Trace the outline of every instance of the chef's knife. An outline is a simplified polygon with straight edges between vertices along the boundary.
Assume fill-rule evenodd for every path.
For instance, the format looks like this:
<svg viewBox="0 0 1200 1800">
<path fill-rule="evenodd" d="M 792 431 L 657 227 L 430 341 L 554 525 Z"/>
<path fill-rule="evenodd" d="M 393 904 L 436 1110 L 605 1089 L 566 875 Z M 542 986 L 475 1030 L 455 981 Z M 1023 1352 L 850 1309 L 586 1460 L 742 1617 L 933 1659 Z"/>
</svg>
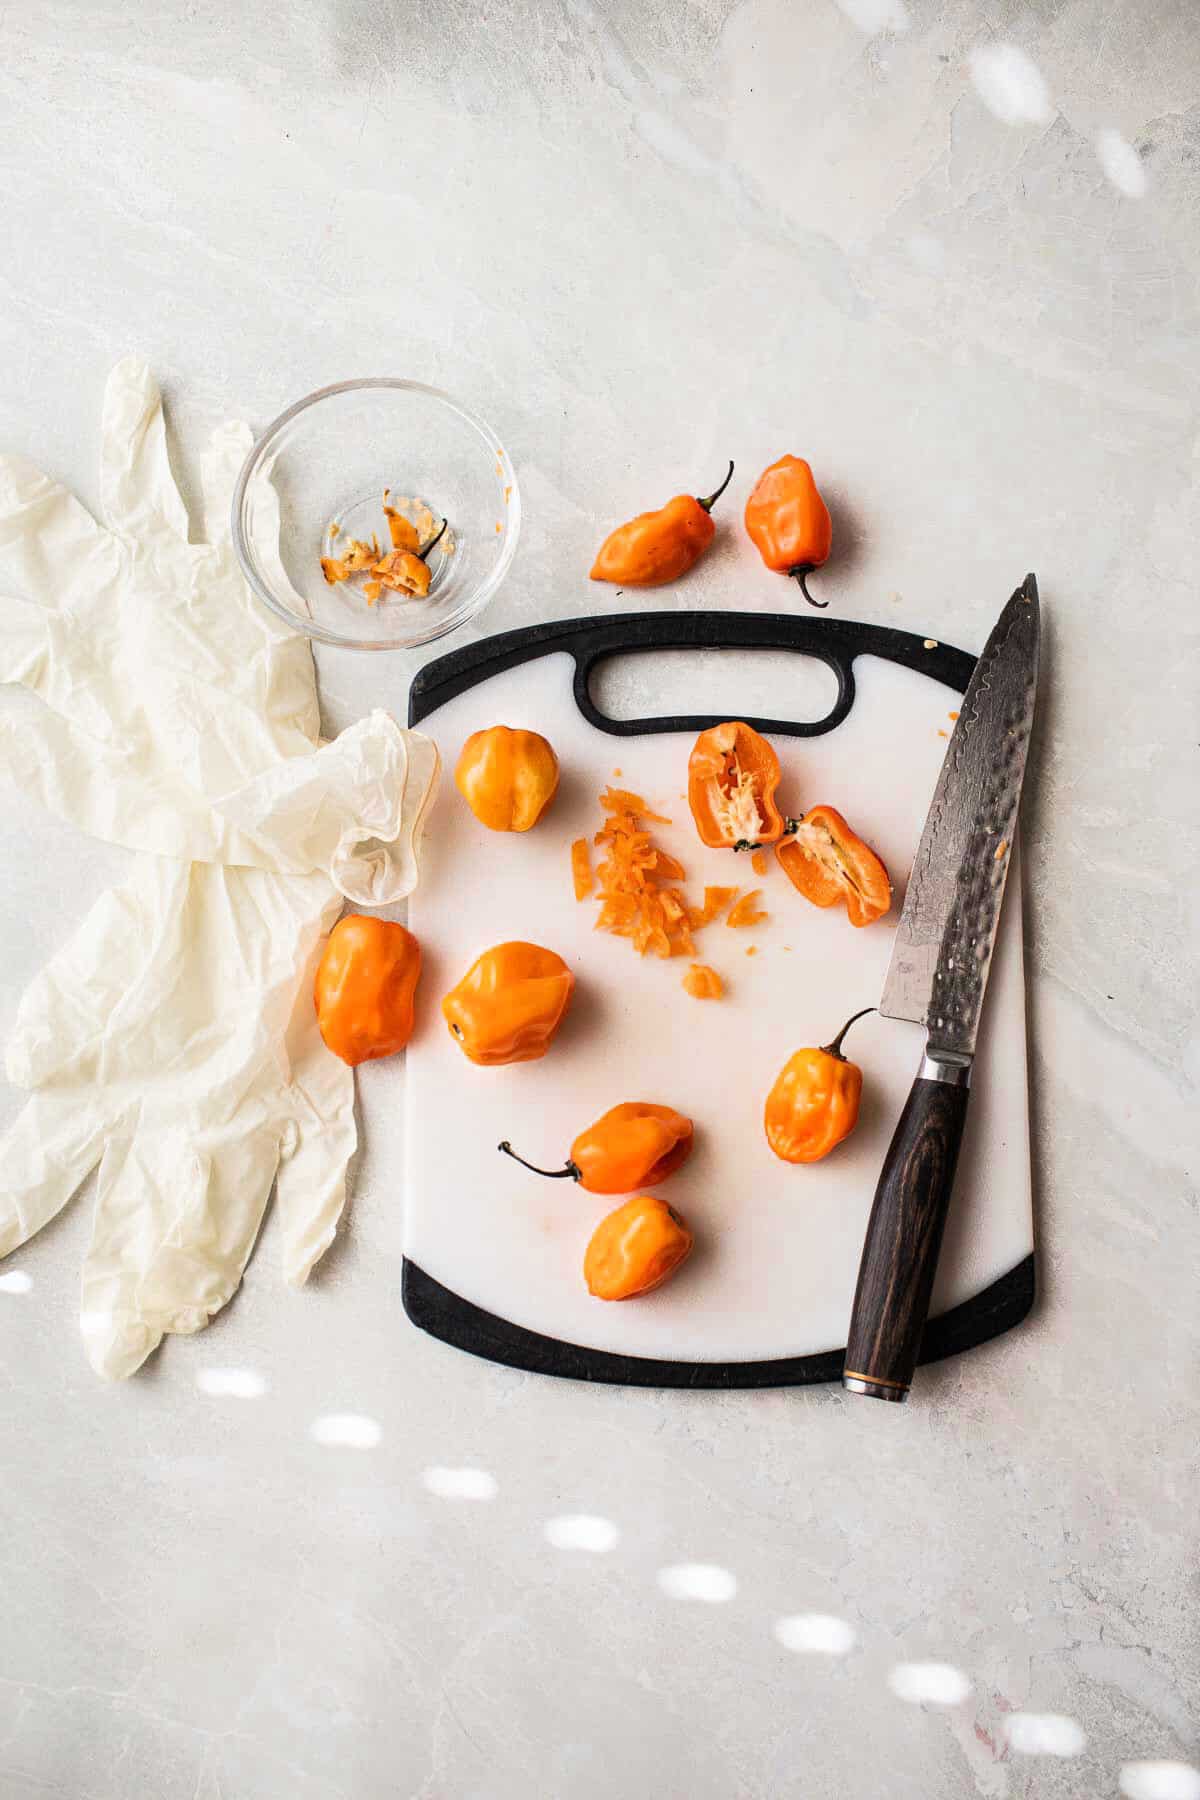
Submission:
<svg viewBox="0 0 1200 1800">
<path fill-rule="evenodd" d="M 976 1038 L 1016 827 L 1036 693 L 1039 638 L 1039 600 L 1032 573 L 1007 603 L 976 665 L 951 737 L 912 869 L 880 1005 L 881 1013 L 926 1026 L 926 1051 L 882 1167 L 866 1235 L 849 1331 L 843 1385 L 852 1392 L 892 1401 L 905 1400 L 919 1354 L 965 1120 Z"/>
</svg>

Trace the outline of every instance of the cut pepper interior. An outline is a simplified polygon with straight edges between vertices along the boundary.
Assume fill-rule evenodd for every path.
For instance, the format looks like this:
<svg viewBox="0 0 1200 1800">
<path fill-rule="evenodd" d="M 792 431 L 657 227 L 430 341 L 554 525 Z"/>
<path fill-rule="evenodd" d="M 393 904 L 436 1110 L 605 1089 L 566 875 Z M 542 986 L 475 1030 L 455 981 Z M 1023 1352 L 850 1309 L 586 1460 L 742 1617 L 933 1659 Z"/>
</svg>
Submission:
<svg viewBox="0 0 1200 1800">
<path fill-rule="evenodd" d="M 876 853 L 855 833 L 837 809 L 822 805 L 812 808 L 795 826 L 792 835 L 776 848 L 776 857 L 791 882 L 810 902 L 825 908 L 844 900 L 850 922 L 857 927 L 868 925 L 885 915 L 890 910 L 892 891 L 887 869 Z"/>
<path fill-rule="evenodd" d="M 757 849 L 760 845 L 774 843 L 783 833 L 784 821 L 773 798 L 781 780 L 780 762 L 770 742 L 745 722 L 726 722 L 700 734 L 689 758 L 688 800 L 702 843 L 711 848 Z"/>
</svg>

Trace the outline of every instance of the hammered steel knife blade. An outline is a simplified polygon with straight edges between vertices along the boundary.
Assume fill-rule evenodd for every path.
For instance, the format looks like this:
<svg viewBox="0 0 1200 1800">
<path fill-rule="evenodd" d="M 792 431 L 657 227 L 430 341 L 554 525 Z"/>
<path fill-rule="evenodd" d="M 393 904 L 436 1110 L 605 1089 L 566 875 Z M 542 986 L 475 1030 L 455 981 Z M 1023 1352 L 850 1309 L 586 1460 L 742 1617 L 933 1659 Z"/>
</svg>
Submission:
<svg viewBox="0 0 1200 1800">
<path fill-rule="evenodd" d="M 881 1170 L 864 1246 L 849 1330 L 843 1384 L 850 1391 L 892 1401 L 905 1400 L 920 1351 L 963 1131 L 977 1034 L 1016 828 L 1037 687 L 1040 621 L 1037 582 L 1031 573 L 1007 603 L 975 667 L 951 737 L 912 869 L 880 1005 L 881 1014 L 925 1025 L 927 1048 Z"/>
</svg>

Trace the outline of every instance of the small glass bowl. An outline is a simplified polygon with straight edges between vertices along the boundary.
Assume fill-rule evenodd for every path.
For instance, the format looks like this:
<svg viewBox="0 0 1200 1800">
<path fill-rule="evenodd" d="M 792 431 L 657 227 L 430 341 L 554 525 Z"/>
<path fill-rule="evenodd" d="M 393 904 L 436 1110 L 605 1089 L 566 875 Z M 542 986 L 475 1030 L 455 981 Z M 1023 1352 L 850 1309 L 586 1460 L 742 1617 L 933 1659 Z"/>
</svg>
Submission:
<svg viewBox="0 0 1200 1800">
<path fill-rule="evenodd" d="M 232 537 L 246 579 L 259 598 L 293 627 L 320 641 L 358 649 L 410 648 L 437 639 L 474 617 L 494 594 L 512 562 L 520 529 L 520 497 L 515 471 L 492 429 L 441 390 L 415 381 L 380 378 L 343 382 L 314 392 L 281 413 L 253 448 L 238 478 L 233 500 Z M 364 596 L 362 575 L 331 585 L 324 578 L 320 558 L 344 555 L 351 538 L 377 539 L 384 553 L 392 548 L 382 504 L 385 489 L 390 489 L 390 504 L 411 518 L 426 542 L 445 518 L 448 531 L 429 553 L 430 591 L 423 598 L 384 590 L 373 605 Z"/>
</svg>

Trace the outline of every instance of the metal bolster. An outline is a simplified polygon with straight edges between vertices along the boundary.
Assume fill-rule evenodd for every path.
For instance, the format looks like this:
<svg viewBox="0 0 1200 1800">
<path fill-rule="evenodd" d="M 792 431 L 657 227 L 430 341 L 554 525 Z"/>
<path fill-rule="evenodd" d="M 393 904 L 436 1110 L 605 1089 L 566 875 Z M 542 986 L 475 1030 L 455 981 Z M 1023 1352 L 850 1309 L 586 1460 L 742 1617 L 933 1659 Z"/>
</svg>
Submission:
<svg viewBox="0 0 1200 1800">
<path fill-rule="evenodd" d="M 918 1079 L 936 1081 L 949 1086 L 970 1087 L 973 1062 L 973 1057 L 958 1052 L 942 1051 L 928 1045 L 920 1066 Z"/>
</svg>

